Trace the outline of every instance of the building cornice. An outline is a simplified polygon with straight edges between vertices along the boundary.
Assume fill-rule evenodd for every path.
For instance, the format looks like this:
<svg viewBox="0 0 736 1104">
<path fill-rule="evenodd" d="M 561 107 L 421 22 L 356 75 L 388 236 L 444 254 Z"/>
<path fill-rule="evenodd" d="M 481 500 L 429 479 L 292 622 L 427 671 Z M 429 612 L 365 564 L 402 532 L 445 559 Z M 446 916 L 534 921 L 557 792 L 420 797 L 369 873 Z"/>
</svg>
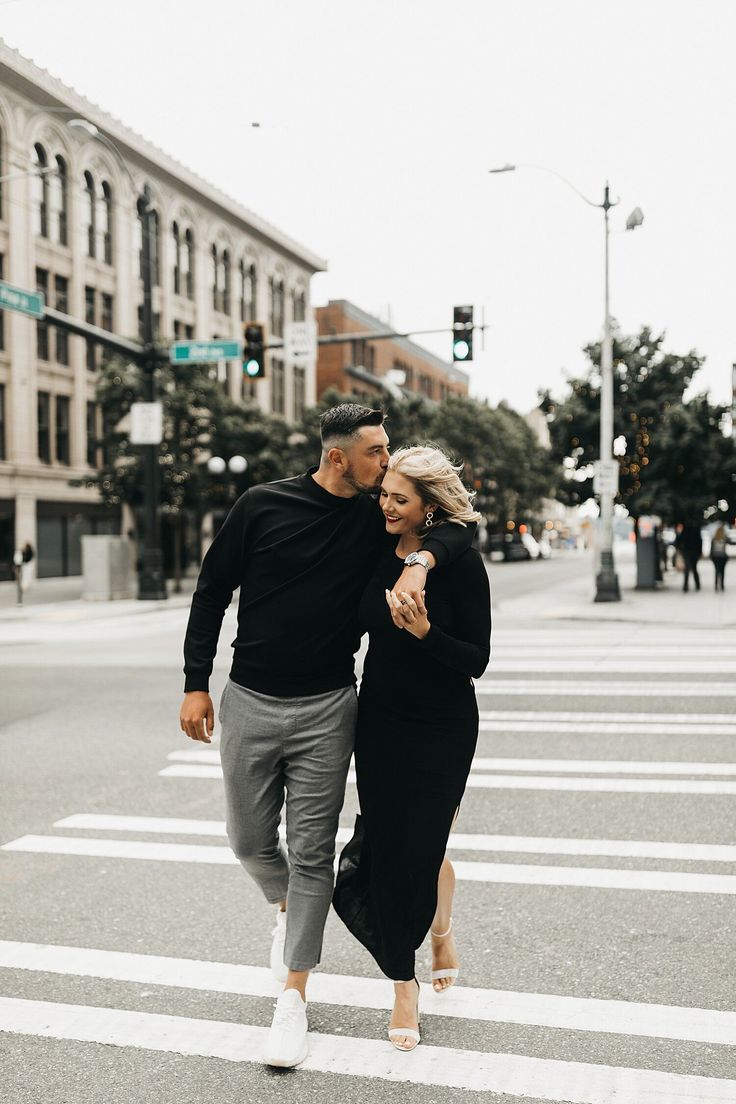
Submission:
<svg viewBox="0 0 736 1104">
<path fill-rule="evenodd" d="M 161 178 L 167 179 L 181 191 L 187 191 L 199 203 L 216 209 L 247 232 L 268 245 L 274 246 L 312 273 L 327 270 L 327 261 L 301 245 L 267 221 L 254 213 L 117 119 L 8 45 L 0 38 L 0 80 L 38 105 L 39 109 L 64 107 L 70 109 L 70 113 L 87 119 L 110 137 L 131 162 Z"/>
</svg>

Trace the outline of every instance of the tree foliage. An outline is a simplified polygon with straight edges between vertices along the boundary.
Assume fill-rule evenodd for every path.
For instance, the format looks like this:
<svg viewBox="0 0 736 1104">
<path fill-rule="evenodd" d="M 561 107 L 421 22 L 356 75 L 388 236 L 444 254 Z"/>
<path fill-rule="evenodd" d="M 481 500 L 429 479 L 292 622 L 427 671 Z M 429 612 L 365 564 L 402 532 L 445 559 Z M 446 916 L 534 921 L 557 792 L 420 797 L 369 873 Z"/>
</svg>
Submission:
<svg viewBox="0 0 736 1104">
<path fill-rule="evenodd" d="M 634 518 L 654 512 L 670 523 L 702 517 L 720 501 L 728 501 L 733 512 L 734 485 L 727 473 L 733 470 L 733 447 L 720 430 L 726 408 L 713 405 L 702 395 L 685 402 L 685 392 L 704 360 L 694 351 L 679 355 L 664 350 L 665 334 L 655 335 L 647 326 L 634 335 L 615 333 L 613 343 L 614 437 L 625 441 L 619 457 L 620 474 L 618 499 Z M 547 392 L 540 393 L 540 407 L 547 415 L 553 454 L 564 465 L 565 475 L 558 489 L 558 497 L 570 504 L 581 504 L 593 495 L 593 461 L 599 458 L 601 344 L 596 342 L 584 348 L 591 365 L 585 377 L 570 379 L 567 395 L 558 402 Z"/>
</svg>

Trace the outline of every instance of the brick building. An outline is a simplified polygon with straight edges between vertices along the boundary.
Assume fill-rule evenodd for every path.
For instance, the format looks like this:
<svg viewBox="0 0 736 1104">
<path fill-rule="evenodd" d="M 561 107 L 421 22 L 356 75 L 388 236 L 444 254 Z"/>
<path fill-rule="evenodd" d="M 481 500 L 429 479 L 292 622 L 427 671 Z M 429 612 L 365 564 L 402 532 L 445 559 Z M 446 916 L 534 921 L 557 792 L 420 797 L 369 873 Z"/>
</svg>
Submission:
<svg viewBox="0 0 736 1104">
<path fill-rule="evenodd" d="M 320 397 L 327 389 L 334 388 L 346 393 L 354 392 L 365 396 L 366 400 L 374 400 L 387 389 L 394 390 L 398 386 L 405 395 L 418 394 L 435 401 L 441 401 L 452 395 L 468 395 L 469 379 L 468 374 L 406 338 L 391 338 L 371 341 L 371 334 L 385 332 L 390 327 L 347 300 L 331 300 L 326 306 L 315 309 L 319 336 L 353 333 L 366 334 L 350 342 L 319 346 L 317 366 L 317 393 Z"/>
</svg>

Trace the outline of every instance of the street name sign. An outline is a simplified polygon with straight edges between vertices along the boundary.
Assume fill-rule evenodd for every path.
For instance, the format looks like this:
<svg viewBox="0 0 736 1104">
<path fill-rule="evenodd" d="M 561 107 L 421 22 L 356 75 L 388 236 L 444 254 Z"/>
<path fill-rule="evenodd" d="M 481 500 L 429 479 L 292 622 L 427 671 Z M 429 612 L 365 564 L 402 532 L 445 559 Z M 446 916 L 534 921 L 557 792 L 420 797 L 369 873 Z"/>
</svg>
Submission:
<svg viewBox="0 0 736 1104">
<path fill-rule="evenodd" d="M 315 358 L 317 347 L 317 333 L 316 324 L 312 321 L 288 322 L 284 328 L 284 355 L 290 361 Z"/>
<path fill-rule="evenodd" d="M 190 341 L 173 343 L 170 348 L 170 363 L 177 364 L 207 363 L 242 358 L 242 341 L 236 340 L 211 340 L 213 341 L 194 342 Z"/>
<path fill-rule="evenodd" d="M 0 309 L 7 309 L 15 311 L 40 319 L 44 317 L 44 296 L 40 293 L 33 292 L 19 288 L 0 280 Z"/>
<path fill-rule="evenodd" d="M 619 473 L 620 469 L 618 460 L 614 458 L 596 462 L 593 488 L 595 494 L 601 495 L 614 496 L 618 493 L 619 487 Z"/>
<path fill-rule="evenodd" d="M 130 443 L 136 445 L 155 445 L 160 444 L 163 436 L 163 407 L 161 402 L 136 402 L 131 404 L 130 413 Z"/>
</svg>

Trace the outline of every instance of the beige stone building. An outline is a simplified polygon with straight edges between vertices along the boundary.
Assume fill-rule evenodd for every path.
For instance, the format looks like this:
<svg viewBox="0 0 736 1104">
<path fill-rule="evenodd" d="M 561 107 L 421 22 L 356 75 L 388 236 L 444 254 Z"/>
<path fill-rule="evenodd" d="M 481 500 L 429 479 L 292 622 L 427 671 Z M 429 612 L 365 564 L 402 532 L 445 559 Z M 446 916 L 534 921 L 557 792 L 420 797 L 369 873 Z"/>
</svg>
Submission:
<svg viewBox="0 0 736 1104">
<path fill-rule="evenodd" d="M 282 336 L 285 322 L 304 319 L 310 311 L 310 276 L 326 267 L 324 261 L 248 210 L 16 52 L 0 44 L 0 278 L 23 289 L 43 291 L 47 304 L 130 338 L 140 333 L 142 292 L 140 275 L 141 227 L 136 205 L 145 185 L 151 189 L 156 222 L 153 311 L 161 340 L 240 337 L 243 321 L 265 321 L 270 336 Z M 101 417 L 94 400 L 100 350 L 75 337 L 19 313 L 0 310 L 0 578 L 9 578 L 13 551 L 29 541 L 36 550 L 40 576 L 76 574 L 80 569 L 80 540 L 82 533 L 118 531 L 128 523 L 102 506 L 95 493 L 69 484 L 90 475 L 97 463 L 93 441 Z M 317 399 L 315 372 L 272 355 L 265 380 L 243 382 L 240 362 L 220 366 L 222 384 L 236 401 L 250 394 L 266 409 L 292 420 Z M 74 119 L 88 120 L 89 128 L 68 125 Z"/>
</svg>

